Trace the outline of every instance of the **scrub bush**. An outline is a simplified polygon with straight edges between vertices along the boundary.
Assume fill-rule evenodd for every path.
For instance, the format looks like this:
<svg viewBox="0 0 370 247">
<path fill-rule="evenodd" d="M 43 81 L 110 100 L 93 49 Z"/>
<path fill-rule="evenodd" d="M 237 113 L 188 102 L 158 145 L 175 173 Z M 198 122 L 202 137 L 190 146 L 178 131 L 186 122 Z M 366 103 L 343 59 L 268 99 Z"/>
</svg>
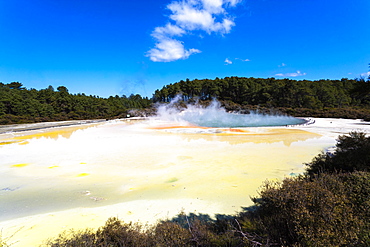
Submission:
<svg viewBox="0 0 370 247">
<path fill-rule="evenodd" d="M 253 215 L 257 222 L 257 229 L 265 234 L 268 240 L 285 246 L 348 246 L 360 244 L 361 232 L 361 228 L 365 224 L 364 220 L 355 208 L 349 196 L 349 189 L 343 181 L 341 176 L 325 174 L 312 180 L 304 177 L 292 178 L 286 179 L 281 183 L 271 182 L 267 182 L 263 187 L 259 198 L 252 198 L 257 208 Z M 347 177 L 351 177 L 351 174 L 341 175 Z"/>
<path fill-rule="evenodd" d="M 365 171 L 370 171 L 370 137 L 366 137 L 364 133 L 358 132 L 352 132 L 348 135 L 339 136 L 336 146 L 336 149 L 334 154 L 327 153 L 316 156 L 311 163 L 307 164 L 306 163 L 307 167 L 306 171 L 309 176 L 313 176 L 316 174 L 325 173 L 342 172 Z"/>
<path fill-rule="evenodd" d="M 231 246 L 229 247 L 250 246 L 243 239 L 242 235 L 238 233 L 230 226 L 225 229 L 225 231 L 217 232 L 213 230 L 220 227 L 215 226 L 217 221 L 207 222 L 202 221 L 196 217 L 191 218 L 181 213 L 177 218 L 186 218 L 187 224 L 183 225 L 172 220 L 162 221 L 153 226 L 144 225 L 130 223 L 126 223 L 116 218 L 110 218 L 103 227 L 100 228 L 95 232 L 91 230 L 63 232 L 57 238 L 46 242 L 46 246 L 59 247 L 78 247 L 93 246 L 104 247 L 117 246 L 138 247 L 155 246 L 159 247 L 178 246 L 191 246 L 214 247 Z"/>
</svg>

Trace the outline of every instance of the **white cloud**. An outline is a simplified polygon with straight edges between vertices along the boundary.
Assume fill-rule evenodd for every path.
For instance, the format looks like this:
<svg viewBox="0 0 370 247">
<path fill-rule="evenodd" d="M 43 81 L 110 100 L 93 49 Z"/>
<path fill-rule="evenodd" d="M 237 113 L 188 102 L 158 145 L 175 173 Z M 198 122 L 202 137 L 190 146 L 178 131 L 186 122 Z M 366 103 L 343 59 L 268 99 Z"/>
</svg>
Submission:
<svg viewBox="0 0 370 247">
<path fill-rule="evenodd" d="M 225 18 L 221 24 L 221 26 L 220 30 L 221 30 L 226 33 L 229 33 L 233 25 L 234 27 L 235 25 L 235 24 L 232 20 L 228 19 Z"/>
<path fill-rule="evenodd" d="M 283 67 L 288 66 L 284 63 L 283 63 L 279 65 L 277 66 L 279 67 Z"/>
<path fill-rule="evenodd" d="M 226 33 L 230 32 L 232 26 L 236 24 L 229 18 L 225 17 L 219 22 L 216 21 L 216 14 L 223 12 L 222 3 L 220 4 L 218 0 L 212 1 L 206 1 L 191 1 L 173 2 L 167 6 L 169 10 L 171 10 L 173 14 L 169 16 L 177 25 L 187 30 L 200 30 L 205 31 L 208 33 L 215 32 Z"/>
<path fill-rule="evenodd" d="M 148 53 L 148 55 L 152 61 L 157 62 L 169 62 L 181 59 L 185 59 L 189 57 L 192 53 L 193 54 L 202 52 L 196 49 L 192 49 L 186 50 L 183 45 L 182 42 L 174 39 L 161 39 L 160 42 L 155 45 L 155 48 L 151 49 Z"/>
<path fill-rule="evenodd" d="M 228 6 L 234 7 L 237 3 L 241 2 L 241 0 L 201 0 L 205 9 L 210 12 L 217 14 L 217 13 L 221 13 L 225 11 L 223 5 Z"/>
<path fill-rule="evenodd" d="M 365 72 L 367 73 L 363 73 L 359 76 L 364 77 L 366 78 L 370 76 L 370 72 Z"/>
<path fill-rule="evenodd" d="M 284 73 L 286 74 L 281 73 L 275 74 L 275 76 L 284 77 L 292 77 L 303 76 L 307 74 L 305 73 L 300 72 L 302 71 L 298 71 L 294 73 Z"/>
<path fill-rule="evenodd" d="M 250 59 L 246 59 L 236 58 L 237 60 L 241 60 L 243 62 L 247 62 L 252 61 Z"/>
<path fill-rule="evenodd" d="M 171 61 L 188 58 L 192 54 L 199 53 L 199 49 L 192 49 L 186 50 L 182 42 L 172 38 L 175 36 L 182 36 L 188 34 L 192 31 L 202 31 L 208 34 L 215 33 L 224 34 L 229 33 L 235 24 L 232 18 L 227 13 L 226 8 L 233 7 L 242 0 L 182 0 L 180 1 L 173 1 L 167 5 L 167 9 L 171 11 L 169 18 L 169 22 L 166 26 L 160 27 L 156 27 L 152 33 L 152 35 L 157 41 L 155 47 L 148 52 L 147 56 L 149 56 L 151 60 L 156 62 Z M 168 45 L 172 45 L 169 47 L 165 47 Z M 174 51 L 174 55 L 170 53 Z"/>
<path fill-rule="evenodd" d="M 225 62 L 225 65 L 229 65 L 233 63 L 232 61 L 227 58 L 226 58 L 224 62 Z"/>
<path fill-rule="evenodd" d="M 242 1 L 243 0 L 227 0 L 225 1 L 228 5 L 229 4 L 232 6 L 234 6 Z"/>
<path fill-rule="evenodd" d="M 168 23 L 166 26 L 162 27 L 156 27 L 152 34 L 152 36 L 158 39 L 160 39 L 173 36 L 183 36 L 181 35 L 185 34 L 185 30 L 175 25 Z"/>
<path fill-rule="evenodd" d="M 171 4 L 167 7 L 174 13 L 169 17 L 176 22 L 176 24 L 188 30 L 192 30 L 205 28 L 211 26 L 214 21 L 212 17 L 211 13 L 208 12 L 204 10 L 200 10 L 196 8 L 194 8 L 186 2 L 180 2 L 182 3 L 175 2 Z"/>
<path fill-rule="evenodd" d="M 218 13 L 223 12 L 223 6 L 222 8 L 223 2 L 223 0 L 202 0 L 203 5 L 206 10 L 212 13 Z"/>
</svg>

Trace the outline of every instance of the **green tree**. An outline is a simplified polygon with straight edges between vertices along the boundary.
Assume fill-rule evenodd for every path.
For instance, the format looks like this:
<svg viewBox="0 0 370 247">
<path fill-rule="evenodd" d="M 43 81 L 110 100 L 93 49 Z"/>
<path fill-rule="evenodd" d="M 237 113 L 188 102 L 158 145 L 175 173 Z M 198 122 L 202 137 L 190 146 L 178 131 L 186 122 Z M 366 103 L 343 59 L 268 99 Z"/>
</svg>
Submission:
<svg viewBox="0 0 370 247">
<path fill-rule="evenodd" d="M 68 93 L 68 89 L 64 86 L 60 86 L 57 88 L 58 92 L 64 93 Z"/>
<path fill-rule="evenodd" d="M 22 83 L 16 82 L 12 82 L 5 85 L 11 89 L 14 89 L 23 90 L 24 88 Z"/>
</svg>

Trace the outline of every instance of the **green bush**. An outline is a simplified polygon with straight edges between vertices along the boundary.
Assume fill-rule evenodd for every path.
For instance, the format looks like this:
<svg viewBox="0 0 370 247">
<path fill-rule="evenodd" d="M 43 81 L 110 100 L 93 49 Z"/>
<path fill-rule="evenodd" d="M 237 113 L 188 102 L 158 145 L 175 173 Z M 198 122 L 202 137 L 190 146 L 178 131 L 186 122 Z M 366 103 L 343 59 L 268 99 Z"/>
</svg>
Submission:
<svg viewBox="0 0 370 247">
<path fill-rule="evenodd" d="M 358 244 L 363 240 L 360 240 L 362 227 L 367 223 L 351 201 L 350 192 L 352 187 L 347 185 L 343 182 L 343 178 L 351 179 L 352 174 L 341 175 L 333 174 L 323 174 L 313 179 L 309 179 L 305 177 L 292 178 L 286 179 L 281 183 L 268 182 L 264 185 L 259 198 L 254 198 L 257 209 L 254 213 L 258 223 L 259 230 L 265 233 L 270 241 L 289 246 L 297 245 L 306 246 L 346 246 Z M 365 173 L 368 180 L 370 178 L 369 174 Z"/>
<path fill-rule="evenodd" d="M 186 218 L 187 224 L 183 225 L 172 220 L 162 221 L 153 226 L 144 225 L 130 223 L 126 223 L 116 218 L 110 218 L 103 227 L 100 228 L 95 232 L 91 230 L 62 232 L 57 238 L 46 241 L 46 246 L 57 247 L 74 247 L 97 246 L 101 247 L 116 246 L 139 247 L 150 247 L 155 246 L 159 247 L 178 246 L 188 246 L 217 247 L 228 246 L 232 247 L 247 246 L 251 246 L 244 240 L 242 235 L 236 232 L 234 228 L 229 225 L 225 231 L 219 232 L 214 231 L 217 221 L 205 222 L 196 217 L 192 217 L 181 214 L 176 218 Z"/>
<path fill-rule="evenodd" d="M 366 137 L 364 133 L 356 132 L 352 132 L 347 136 L 340 136 L 336 145 L 336 149 L 334 154 L 328 153 L 319 155 L 315 157 L 311 163 L 306 164 L 307 166 L 306 170 L 308 175 L 312 176 L 315 174 L 325 173 L 342 172 L 365 171 L 370 171 L 370 137 Z"/>
</svg>

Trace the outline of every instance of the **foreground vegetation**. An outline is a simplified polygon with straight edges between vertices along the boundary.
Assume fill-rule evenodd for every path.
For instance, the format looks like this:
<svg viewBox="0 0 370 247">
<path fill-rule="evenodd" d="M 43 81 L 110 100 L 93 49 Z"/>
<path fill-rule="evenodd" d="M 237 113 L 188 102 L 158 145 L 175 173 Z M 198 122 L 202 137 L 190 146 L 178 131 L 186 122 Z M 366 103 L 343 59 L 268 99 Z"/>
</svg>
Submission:
<svg viewBox="0 0 370 247">
<path fill-rule="evenodd" d="M 258 197 L 253 198 L 254 206 L 245 209 L 237 215 L 216 215 L 216 219 L 212 219 L 207 215 L 181 214 L 170 220 L 162 221 L 153 226 L 145 226 L 133 223 L 128 223 L 116 218 L 110 218 L 105 225 L 97 230 L 71 231 L 62 233 L 58 238 L 48 241 L 48 246 L 161 246 L 370 246 L 370 137 L 366 137 L 364 133 L 353 132 L 346 136 L 339 137 L 335 153 L 320 154 L 308 164 L 306 173 L 298 177 L 288 178 L 280 182 L 267 182 L 263 185 Z"/>
</svg>

